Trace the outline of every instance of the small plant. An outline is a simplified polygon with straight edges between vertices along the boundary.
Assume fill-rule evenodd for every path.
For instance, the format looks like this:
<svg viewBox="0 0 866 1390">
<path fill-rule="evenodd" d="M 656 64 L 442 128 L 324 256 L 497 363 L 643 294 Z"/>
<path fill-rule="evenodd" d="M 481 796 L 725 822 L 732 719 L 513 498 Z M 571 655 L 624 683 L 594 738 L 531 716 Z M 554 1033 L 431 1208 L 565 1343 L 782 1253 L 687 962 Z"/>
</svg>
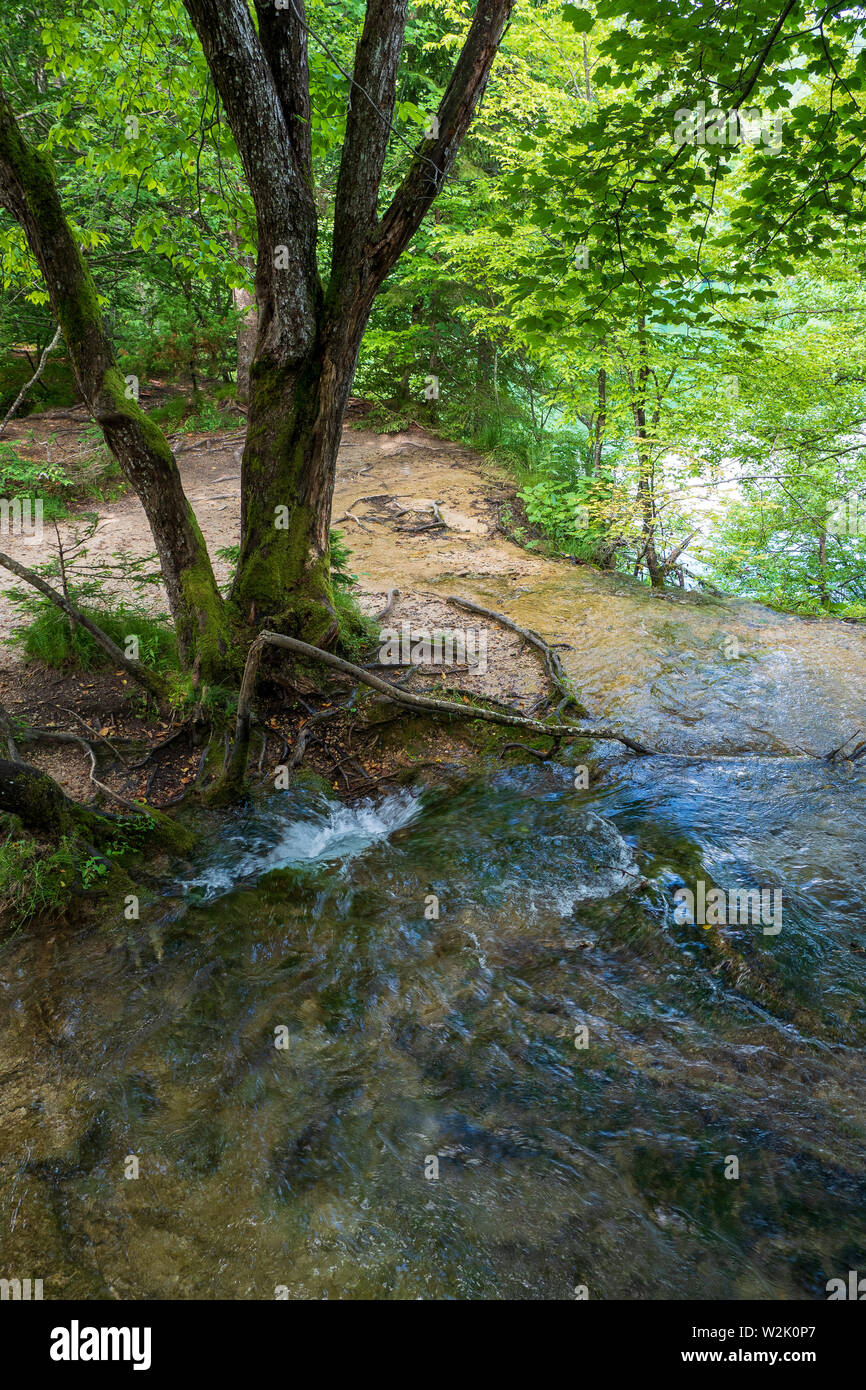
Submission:
<svg viewBox="0 0 866 1390">
<path fill-rule="evenodd" d="M 11 591 L 10 596 L 28 620 L 15 629 L 8 641 L 20 645 L 27 660 L 36 659 L 53 668 L 72 666 L 85 670 L 110 663 L 111 659 L 84 628 L 74 623 L 55 605 L 46 599 L 18 591 Z M 134 606 L 122 606 L 108 610 L 78 603 L 75 590 L 70 590 L 70 600 L 125 651 L 131 636 L 137 640 L 137 660 L 157 671 L 167 672 L 177 669 L 179 662 L 176 637 L 166 621 Z"/>
<path fill-rule="evenodd" d="M 343 533 L 332 529 L 330 533 L 330 552 L 331 580 L 334 585 L 351 588 L 357 584 L 357 576 L 349 572 L 348 565 L 350 558 L 354 552 L 344 543 Z"/>
<path fill-rule="evenodd" d="M 0 822 L 0 833 L 3 837 L 0 847 L 0 903 L 4 920 L 14 930 L 19 930 L 34 919 L 56 917 L 61 914 L 68 900 L 70 889 L 76 880 L 77 866 L 71 842 L 65 838 L 53 849 L 23 832 L 20 821 L 5 815 Z"/>
</svg>

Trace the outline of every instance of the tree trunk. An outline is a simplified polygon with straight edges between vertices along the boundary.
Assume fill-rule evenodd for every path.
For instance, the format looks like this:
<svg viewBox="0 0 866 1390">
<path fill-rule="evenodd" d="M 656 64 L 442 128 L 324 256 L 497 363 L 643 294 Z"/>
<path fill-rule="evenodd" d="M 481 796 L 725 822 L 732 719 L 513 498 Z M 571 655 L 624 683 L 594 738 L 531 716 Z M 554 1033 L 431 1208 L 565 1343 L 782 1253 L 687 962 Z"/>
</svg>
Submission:
<svg viewBox="0 0 866 1390">
<path fill-rule="evenodd" d="M 477 341 L 476 371 L 473 404 L 473 432 L 476 437 L 480 435 L 490 409 L 491 401 L 493 362 L 494 357 L 492 344 L 487 336 L 481 333 Z"/>
<path fill-rule="evenodd" d="M 641 360 L 637 376 L 637 389 L 633 402 L 639 468 L 638 495 L 643 521 L 643 544 L 642 557 L 650 577 L 651 585 L 654 589 L 665 589 L 665 569 L 658 557 L 655 541 L 656 522 L 652 459 L 650 453 L 647 427 L 646 400 L 649 369 L 646 359 L 646 347 L 645 324 L 642 318 L 638 320 L 639 349 Z"/>
<path fill-rule="evenodd" d="M 254 354 L 258 331 L 258 316 L 254 295 L 249 291 L 239 287 L 232 290 L 234 306 L 243 317 L 237 328 L 237 361 L 236 396 L 239 403 L 246 404 L 249 399 L 251 366 Z"/>
<path fill-rule="evenodd" d="M 48 158 L 29 145 L 19 129 L 4 93 L 0 90 L 0 201 L 22 226 L 32 252 L 41 269 L 57 321 L 61 326 L 80 391 L 106 442 L 141 501 L 154 537 L 183 659 L 196 673 L 209 678 L 218 674 L 223 664 L 222 603 L 201 531 L 183 489 L 175 459 L 162 431 L 140 408 L 132 390 L 128 391 L 103 323 L 95 284 L 64 213 Z"/>
<path fill-rule="evenodd" d="M 436 135 L 422 139 L 386 212 L 378 216 L 378 200 L 395 107 L 397 75 L 408 0 L 369 0 L 357 49 L 336 192 L 328 290 L 320 282 L 317 251 L 318 232 L 311 150 L 309 82 L 304 0 L 279 9 L 264 0 L 255 0 L 256 26 L 245 0 L 184 0 L 230 122 L 256 209 L 258 236 L 256 285 L 260 327 L 251 371 L 249 424 L 242 466 L 242 543 L 232 596 L 242 622 L 281 629 L 318 646 L 334 641 L 338 628 L 330 582 L 328 541 L 337 452 L 361 340 L 377 291 L 429 211 L 454 161 L 487 78 L 514 0 L 480 0 L 437 116 Z"/>
<path fill-rule="evenodd" d="M 351 337 L 336 332 L 325 342 L 319 333 L 310 356 L 299 370 L 257 358 L 252 367 L 248 430 L 242 468 L 242 543 L 232 595 L 243 621 L 256 628 L 266 623 L 317 645 L 329 645 L 338 633 L 330 579 L 329 538 L 331 508 L 342 423 L 355 371 L 364 318 Z"/>
<path fill-rule="evenodd" d="M 76 830 L 85 833 L 98 843 L 109 834 L 116 834 L 116 819 L 72 801 L 51 777 L 25 763 L 0 760 L 0 810 L 18 817 L 27 830 L 59 838 Z"/>
</svg>

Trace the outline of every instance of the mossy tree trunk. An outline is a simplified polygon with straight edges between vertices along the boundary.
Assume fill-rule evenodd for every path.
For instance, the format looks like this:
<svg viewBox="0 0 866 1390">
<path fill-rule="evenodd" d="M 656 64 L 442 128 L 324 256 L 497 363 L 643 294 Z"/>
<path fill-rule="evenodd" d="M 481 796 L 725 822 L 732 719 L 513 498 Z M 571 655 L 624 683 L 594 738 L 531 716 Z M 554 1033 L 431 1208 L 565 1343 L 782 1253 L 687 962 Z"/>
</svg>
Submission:
<svg viewBox="0 0 866 1390">
<path fill-rule="evenodd" d="M 84 833 L 98 844 L 116 832 L 115 819 L 70 800 L 59 785 L 48 775 L 20 761 L 0 760 L 0 810 L 18 818 L 26 830 L 58 838 L 76 832 Z"/>
<path fill-rule="evenodd" d="M 429 138 L 421 140 L 389 208 L 379 217 L 378 198 L 389 141 L 408 0 L 369 0 L 357 50 L 336 194 L 328 284 L 320 281 L 317 252 L 318 232 L 311 149 L 307 33 L 303 0 L 278 9 L 268 0 L 255 0 L 257 28 L 245 0 L 184 0 L 232 128 L 256 209 L 258 232 L 256 284 L 259 330 L 250 383 L 249 427 L 242 467 L 242 543 L 232 596 L 243 624 L 280 629 L 317 645 L 329 644 L 337 634 L 329 570 L 329 525 L 339 441 L 363 334 L 377 292 L 422 221 L 452 165 L 484 87 L 514 0 L 480 0 Z"/>
<path fill-rule="evenodd" d="M 49 159 L 25 140 L 3 91 L 0 87 L 0 202 L 22 226 L 34 257 L 40 265 L 55 316 L 62 330 L 80 391 L 107 444 L 142 503 L 153 534 L 176 627 L 182 657 L 195 674 L 207 678 L 218 676 L 224 664 L 223 607 L 203 537 L 184 491 L 172 451 L 160 428 L 142 411 L 120 372 L 112 343 L 106 333 L 93 279 L 64 212 Z"/>
</svg>

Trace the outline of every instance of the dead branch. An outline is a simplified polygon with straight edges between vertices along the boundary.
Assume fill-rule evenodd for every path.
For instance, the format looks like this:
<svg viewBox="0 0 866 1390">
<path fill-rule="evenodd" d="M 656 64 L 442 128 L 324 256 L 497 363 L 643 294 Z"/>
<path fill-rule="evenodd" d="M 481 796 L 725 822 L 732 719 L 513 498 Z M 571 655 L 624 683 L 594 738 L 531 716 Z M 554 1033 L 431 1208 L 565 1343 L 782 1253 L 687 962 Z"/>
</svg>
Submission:
<svg viewBox="0 0 866 1390">
<path fill-rule="evenodd" d="M 97 760 L 95 752 L 91 745 L 81 736 L 69 732 L 33 726 L 29 726 L 21 737 L 26 741 L 50 740 L 75 744 L 85 750 L 90 759 L 90 781 L 96 788 L 128 809 L 138 815 L 147 815 L 147 808 L 141 804 L 133 803 L 114 791 L 96 777 Z"/>
<path fill-rule="evenodd" d="M 12 405 L 7 412 L 0 426 L 0 435 L 2 435 L 17 409 L 27 394 L 40 378 L 43 373 L 50 355 L 59 342 L 62 330 L 59 324 L 51 341 L 44 349 L 41 355 L 39 363 L 34 374 L 22 388 Z"/>
<path fill-rule="evenodd" d="M 101 648 L 140 685 L 162 703 L 167 695 L 167 687 L 160 677 L 138 662 L 127 657 L 108 635 L 42 578 L 7 555 L 0 553 L 0 565 L 34 587 L 90 634 Z"/>
</svg>

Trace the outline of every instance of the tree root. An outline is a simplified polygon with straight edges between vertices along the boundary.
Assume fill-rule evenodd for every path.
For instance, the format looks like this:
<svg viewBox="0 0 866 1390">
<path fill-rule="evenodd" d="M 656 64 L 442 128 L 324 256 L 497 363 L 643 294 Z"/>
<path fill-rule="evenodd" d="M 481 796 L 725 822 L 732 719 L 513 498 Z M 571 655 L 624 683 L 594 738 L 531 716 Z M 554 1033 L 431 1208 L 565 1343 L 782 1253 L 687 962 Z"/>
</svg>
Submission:
<svg viewBox="0 0 866 1390">
<path fill-rule="evenodd" d="M 520 626 L 503 613 L 488 609 L 469 600 L 453 595 L 448 595 L 447 601 L 463 609 L 487 618 L 514 632 L 542 652 L 548 677 L 554 686 L 564 698 L 558 709 L 557 714 L 568 704 L 574 704 L 583 716 L 587 712 L 577 697 L 572 684 L 557 653 L 534 631 Z"/>
<path fill-rule="evenodd" d="M 265 646 L 274 646 L 310 660 L 319 661 L 382 693 L 395 702 L 411 709 L 472 719 L 528 730 L 537 735 L 558 739 L 566 735 L 577 738 L 617 741 L 639 755 L 649 755 L 651 750 L 621 732 L 605 727 L 599 728 L 565 724 L 551 725 L 515 714 L 413 694 L 386 681 L 330 652 L 276 632 L 262 631 L 249 649 L 239 696 L 234 744 L 218 786 L 209 795 L 209 800 L 226 801 L 242 790 L 246 777 L 252 717 L 252 703 L 261 656 Z"/>
</svg>

